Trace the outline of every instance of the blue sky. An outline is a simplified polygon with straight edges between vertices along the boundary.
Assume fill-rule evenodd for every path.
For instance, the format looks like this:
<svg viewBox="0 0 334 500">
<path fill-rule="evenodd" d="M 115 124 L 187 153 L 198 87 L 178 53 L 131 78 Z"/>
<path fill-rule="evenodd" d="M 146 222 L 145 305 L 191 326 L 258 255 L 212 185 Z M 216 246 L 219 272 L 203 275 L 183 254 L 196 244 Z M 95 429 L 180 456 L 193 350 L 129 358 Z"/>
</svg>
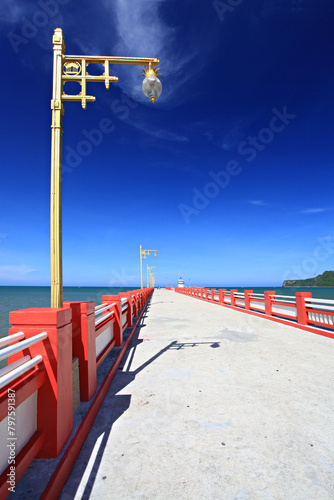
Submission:
<svg viewBox="0 0 334 500">
<path fill-rule="evenodd" d="M 55 28 L 63 28 L 67 54 L 157 57 L 161 62 L 162 95 L 153 106 L 141 92 L 140 66 L 114 66 L 112 73 L 120 79 L 107 90 L 102 83 L 92 83 L 87 91 L 97 99 L 83 110 L 79 103 L 65 103 L 63 149 L 63 243 L 64 285 L 111 285 L 136 286 L 140 284 L 139 247 L 158 250 L 158 257 L 144 260 L 144 265 L 157 265 L 157 285 L 175 284 L 180 272 L 187 284 L 227 286 L 280 286 L 283 279 L 306 278 L 334 268 L 333 188 L 334 46 L 334 6 L 332 0 L 195 0 L 189 1 L 175 0 L 102 0 L 97 2 L 66 0 L 2 0 L 0 8 L 2 75 L 1 171 L 0 280 L 1 285 L 49 285 L 49 210 L 52 67 L 52 35 Z M 101 142 L 85 150 L 81 141 L 94 139 L 94 132 L 106 118 L 112 122 L 110 133 L 104 133 Z"/>
</svg>

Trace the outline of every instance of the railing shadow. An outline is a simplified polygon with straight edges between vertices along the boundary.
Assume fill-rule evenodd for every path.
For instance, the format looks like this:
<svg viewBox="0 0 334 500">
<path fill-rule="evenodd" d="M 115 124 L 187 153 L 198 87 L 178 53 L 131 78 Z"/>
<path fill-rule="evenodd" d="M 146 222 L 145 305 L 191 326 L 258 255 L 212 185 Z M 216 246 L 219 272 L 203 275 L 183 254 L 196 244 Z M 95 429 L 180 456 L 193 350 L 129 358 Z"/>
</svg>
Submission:
<svg viewBox="0 0 334 500">
<path fill-rule="evenodd" d="M 148 306 L 140 321 L 132 338 L 128 349 L 123 358 L 117 374 L 112 383 L 98 415 L 82 449 L 78 458 L 78 467 L 74 466 L 73 474 L 60 497 L 60 500 L 67 500 L 74 498 L 80 487 L 80 498 L 83 500 L 89 500 L 103 456 L 113 425 L 120 416 L 129 408 L 131 401 L 131 395 L 119 395 L 118 393 L 133 381 L 140 372 L 145 369 L 162 355 L 169 350 L 178 350 L 188 348 L 194 348 L 199 345 L 207 344 L 212 348 L 216 348 L 220 347 L 220 342 L 183 342 L 173 341 L 171 342 L 133 371 L 131 369 L 135 356 L 137 348 L 143 341 L 139 337 L 142 329 L 145 328 L 145 319 L 149 310 Z M 84 473 L 80 464 L 87 464 L 86 469 Z M 85 486 L 81 485 L 83 477 L 86 482 Z"/>
</svg>

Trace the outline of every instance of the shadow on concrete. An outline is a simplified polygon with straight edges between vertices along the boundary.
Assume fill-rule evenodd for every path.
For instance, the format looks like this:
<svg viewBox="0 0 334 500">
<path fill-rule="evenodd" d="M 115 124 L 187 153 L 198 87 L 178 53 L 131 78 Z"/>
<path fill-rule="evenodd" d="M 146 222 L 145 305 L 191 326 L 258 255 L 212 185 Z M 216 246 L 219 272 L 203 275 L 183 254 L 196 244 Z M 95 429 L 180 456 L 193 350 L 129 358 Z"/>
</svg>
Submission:
<svg viewBox="0 0 334 500">
<path fill-rule="evenodd" d="M 212 348 L 216 348 L 220 347 L 220 342 L 182 342 L 174 341 L 170 343 L 158 352 L 135 370 L 131 371 L 131 366 L 133 362 L 137 347 L 144 341 L 138 338 L 142 329 L 146 326 L 144 321 L 149 311 L 149 306 L 148 306 L 134 334 L 127 351 L 124 356 L 117 373 L 111 385 L 101 408 L 96 418 L 92 428 L 85 442 L 69 479 L 65 486 L 63 491 L 59 498 L 62 500 L 68 500 L 74 498 L 80 486 L 80 498 L 83 500 L 89 500 L 96 478 L 113 425 L 120 416 L 129 408 L 131 401 L 131 395 L 122 395 L 116 394 L 133 381 L 138 373 L 139 373 L 170 349 L 177 350 L 191 348 L 195 348 L 196 346 L 206 344 Z M 85 475 L 85 485 L 79 485 Z M 128 336 L 131 330 L 125 332 L 124 339 Z"/>
</svg>

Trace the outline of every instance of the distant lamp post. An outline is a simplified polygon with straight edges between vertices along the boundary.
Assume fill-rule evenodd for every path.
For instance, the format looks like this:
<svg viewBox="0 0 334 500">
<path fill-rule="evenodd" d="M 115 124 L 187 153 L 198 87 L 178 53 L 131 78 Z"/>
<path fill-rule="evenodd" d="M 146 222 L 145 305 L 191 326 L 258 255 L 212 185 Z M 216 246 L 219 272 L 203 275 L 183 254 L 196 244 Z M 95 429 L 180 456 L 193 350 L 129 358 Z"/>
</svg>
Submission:
<svg viewBox="0 0 334 500">
<path fill-rule="evenodd" d="M 53 41 L 53 90 L 51 103 L 52 115 L 51 167 L 50 240 L 51 246 L 51 307 L 55 308 L 62 307 L 63 303 L 62 241 L 62 142 L 64 106 L 63 101 L 81 101 L 82 107 L 86 108 L 87 101 L 93 102 L 97 98 L 86 94 L 86 82 L 104 82 L 108 90 L 111 82 L 117 82 L 119 78 L 110 75 L 110 64 L 145 65 L 143 69 L 145 78 L 142 86 L 144 94 L 154 103 L 161 93 L 162 86 L 158 76 L 158 68 L 159 60 L 155 58 L 121 57 L 99 56 L 65 55 L 65 44 L 62 30 L 58 28 L 54 30 Z M 81 86 L 81 92 L 76 95 L 65 94 L 63 88 L 65 83 L 70 81 L 78 82 Z M 101 64 L 105 70 L 102 75 L 90 75 L 87 70 L 88 64 Z"/>
<path fill-rule="evenodd" d="M 154 287 L 156 276 L 156 266 L 148 266 L 147 264 L 147 287 L 151 286 Z M 154 275 L 153 277 L 152 271 L 154 271 Z M 149 275 L 150 277 L 152 279 L 149 279 Z"/>
<path fill-rule="evenodd" d="M 150 252 L 154 252 L 155 259 L 157 256 L 157 251 L 155 250 L 143 250 L 141 244 L 140 246 L 140 263 L 141 281 L 141 289 L 143 289 L 143 274 L 142 263 L 142 259 L 147 257 L 150 253 Z"/>
<path fill-rule="evenodd" d="M 155 278 L 157 277 L 150 272 L 151 283 L 151 287 L 153 287 L 154 289 L 155 285 Z"/>
</svg>

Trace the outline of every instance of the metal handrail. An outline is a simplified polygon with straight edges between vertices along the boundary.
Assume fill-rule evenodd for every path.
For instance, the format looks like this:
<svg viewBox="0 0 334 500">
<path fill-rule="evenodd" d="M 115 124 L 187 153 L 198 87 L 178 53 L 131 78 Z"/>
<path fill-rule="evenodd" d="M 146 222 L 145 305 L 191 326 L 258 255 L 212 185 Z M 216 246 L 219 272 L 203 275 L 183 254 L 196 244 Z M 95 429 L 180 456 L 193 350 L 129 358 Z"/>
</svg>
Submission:
<svg viewBox="0 0 334 500">
<path fill-rule="evenodd" d="M 0 369 L 0 377 L 1 377 L 6 374 L 18 367 L 20 366 L 31 359 L 31 355 L 27 355 L 22 358 L 12 363 L 11 364 Z"/>
<path fill-rule="evenodd" d="M 102 316 L 102 317 L 95 321 L 95 327 L 97 326 L 108 318 L 113 315 L 114 315 L 114 311 L 111 311 L 111 312 Z"/>
<path fill-rule="evenodd" d="M 306 301 L 304 302 L 315 302 L 319 303 L 319 302 L 323 303 L 334 304 L 334 300 L 328 299 L 318 299 L 310 297 L 306 297 L 304 300 Z"/>
<path fill-rule="evenodd" d="M 7 335 L 9 336 L 0 339 L 0 347 L 7 345 L 16 341 L 20 340 L 25 337 L 25 334 L 22 332 L 18 332 L 18 333 L 11 335 Z"/>
<path fill-rule="evenodd" d="M 37 355 L 32 359 L 23 364 L 0 378 L 0 389 L 4 387 L 13 381 L 17 378 L 22 375 L 41 362 L 42 360 L 43 359 L 41 355 Z"/>
<path fill-rule="evenodd" d="M 99 311 L 95 311 L 95 316 L 99 314 L 100 314 L 106 310 L 111 308 L 112 307 L 116 305 L 116 301 L 115 303 L 110 304 L 103 308 L 98 310 Z"/>
<path fill-rule="evenodd" d="M 334 307 L 327 306 L 315 305 L 310 304 L 308 305 L 307 306 L 308 309 L 312 307 L 312 308 L 316 310 L 319 309 L 326 311 L 326 310 L 329 311 L 334 311 Z M 314 311 L 309 311 L 312 312 Z"/>
<path fill-rule="evenodd" d="M 95 306 L 95 311 L 96 311 L 106 305 L 107 305 L 107 303 L 103 303 L 97 306 Z"/>
<path fill-rule="evenodd" d="M 283 295 L 277 295 L 273 294 L 269 296 L 271 297 L 275 297 L 273 298 L 277 297 L 279 298 L 288 299 L 293 301 L 297 300 L 295 298 L 295 296 Z"/>
<path fill-rule="evenodd" d="M 276 296 L 270 296 L 273 297 L 273 301 L 275 301 L 272 303 L 286 303 L 292 305 L 296 305 L 296 301 L 286 300 L 279 298 L 276 302 L 275 298 L 279 296 L 274 297 Z"/>
<path fill-rule="evenodd" d="M 0 360 L 6 359 L 7 358 L 12 355 L 17 353 L 20 352 L 26 348 L 31 346 L 41 341 L 45 340 L 48 336 L 47 332 L 43 332 L 41 333 L 36 335 L 30 338 L 12 346 L 0 350 Z"/>
</svg>

